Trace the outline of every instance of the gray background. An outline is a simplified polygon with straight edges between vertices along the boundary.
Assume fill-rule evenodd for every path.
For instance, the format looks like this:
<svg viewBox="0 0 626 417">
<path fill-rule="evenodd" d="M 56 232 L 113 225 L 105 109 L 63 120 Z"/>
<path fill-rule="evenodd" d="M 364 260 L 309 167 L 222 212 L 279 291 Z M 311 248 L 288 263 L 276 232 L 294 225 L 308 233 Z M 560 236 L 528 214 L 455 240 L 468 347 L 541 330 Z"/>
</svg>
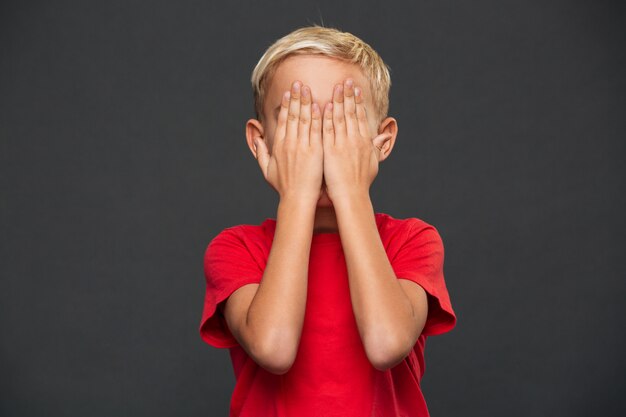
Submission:
<svg viewBox="0 0 626 417">
<path fill-rule="evenodd" d="M 446 249 L 445 276 L 459 324 L 452 332 L 428 339 L 423 390 L 433 416 L 625 416 L 624 303 L 625 292 L 624 99 L 624 7 L 613 1 L 489 1 L 372 2 L 253 3 L 184 1 L 0 2 L 1 267 L 0 298 L 0 412 L 2 416 L 226 416 L 234 379 L 228 352 L 203 344 L 198 333 L 204 296 L 203 253 L 208 242 L 225 227 L 275 217 L 277 196 L 263 180 L 258 165 L 245 145 L 244 124 L 253 114 L 249 76 L 260 55 L 273 41 L 299 26 L 320 23 L 352 32 L 373 46 L 392 69 L 391 113 L 400 123 L 394 154 L 384 162 L 371 191 L 376 210 L 398 217 L 418 217 L 438 227 Z"/>
</svg>

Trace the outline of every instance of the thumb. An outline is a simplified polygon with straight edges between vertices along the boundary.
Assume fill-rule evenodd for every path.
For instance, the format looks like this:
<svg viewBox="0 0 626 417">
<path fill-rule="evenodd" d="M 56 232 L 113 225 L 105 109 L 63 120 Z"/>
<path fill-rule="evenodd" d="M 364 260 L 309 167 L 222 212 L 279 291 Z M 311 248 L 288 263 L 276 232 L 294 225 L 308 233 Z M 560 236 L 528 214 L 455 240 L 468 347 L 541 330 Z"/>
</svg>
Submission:
<svg viewBox="0 0 626 417">
<path fill-rule="evenodd" d="M 264 174 L 267 168 L 270 156 L 267 148 L 265 143 L 263 139 L 257 136 L 254 140 L 256 154 L 256 158 Z"/>
<path fill-rule="evenodd" d="M 378 135 L 372 140 L 373 144 L 377 149 L 380 152 L 382 152 L 382 149 L 385 143 L 391 139 L 392 135 L 391 133 L 385 132 L 387 133 L 382 133 Z"/>
</svg>

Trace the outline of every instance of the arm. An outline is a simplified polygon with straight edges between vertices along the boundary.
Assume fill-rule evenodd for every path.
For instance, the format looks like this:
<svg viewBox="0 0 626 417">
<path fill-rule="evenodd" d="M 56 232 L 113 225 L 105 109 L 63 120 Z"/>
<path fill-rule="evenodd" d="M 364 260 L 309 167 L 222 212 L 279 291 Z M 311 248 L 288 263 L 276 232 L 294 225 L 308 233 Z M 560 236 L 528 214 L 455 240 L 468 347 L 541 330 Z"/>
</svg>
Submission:
<svg viewBox="0 0 626 417">
<path fill-rule="evenodd" d="M 295 200 L 288 200 L 279 202 L 277 217 L 277 224 L 274 239 L 265 270 L 260 284 L 251 284 L 241 287 L 228 298 L 224 312 L 227 323 L 233 335 L 248 354 L 261 366 L 274 374 L 284 374 L 289 370 L 295 359 L 300 339 L 305 314 L 309 257 L 313 228 L 315 205 L 301 203 Z"/>
<path fill-rule="evenodd" d="M 395 119 L 388 117 L 379 129 L 380 133 L 372 139 L 365 103 L 361 89 L 355 87 L 352 79 L 346 79 L 345 85 L 335 84 L 332 105 L 327 106 L 323 117 L 324 171 L 329 196 L 333 202 L 347 266 L 351 301 L 359 332 L 368 358 L 375 368 L 385 370 L 399 363 L 410 351 L 424 328 L 428 306 L 425 292 L 419 285 L 397 278 L 387 256 L 379 235 L 369 193 L 370 187 L 378 171 L 378 163 L 390 153 L 396 133 Z"/>
<path fill-rule="evenodd" d="M 283 94 L 271 155 L 261 137 L 255 137 L 255 153 L 265 178 L 280 195 L 274 239 L 260 284 L 244 289 L 238 294 L 231 294 L 231 300 L 227 301 L 225 316 L 231 332 L 247 352 L 259 365 L 276 374 L 286 373 L 296 359 L 305 314 L 309 259 L 316 207 L 320 192 L 323 173 L 323 151 L 321 143 L 321 117 L 317 104 L 311 105 L 310 89 L 297 80 L 292 83 L 291 91 Z M 255 135 L 248 130 L 249 142 Z"/>
<path fill-rule="evenodd" d="M 411 281 L 397 278 L 390 264 L 378 232 L 369 195 L 335 203 L 339 228 L 347 266 L 351 300 L 360 335 L 370 362 L 379 370 L 384 370 L 395 366 L 406 357 L 415 344 L 424 327 L 428 310 L 427 297 L 423 288 Z"/>
</svg>

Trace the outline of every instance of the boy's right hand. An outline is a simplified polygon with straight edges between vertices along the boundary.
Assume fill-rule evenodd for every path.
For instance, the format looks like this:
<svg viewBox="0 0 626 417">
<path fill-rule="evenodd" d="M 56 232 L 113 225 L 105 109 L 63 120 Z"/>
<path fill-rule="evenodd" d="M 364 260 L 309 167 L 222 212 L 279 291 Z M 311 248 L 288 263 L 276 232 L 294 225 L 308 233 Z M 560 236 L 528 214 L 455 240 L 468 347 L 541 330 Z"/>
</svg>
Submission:
<svg viewBox="0 0 626 417">
<path fill-rule="evenodd" d="M 312 104 L 310 88 L 302 85 L 301 81 L 294 81 L 291 87 L 291 91 L 286 91 L 283 95 L 275 133 L 273 140 L 273 150 L 270 156 L 264 140 L 255 140 L 257 151 L 257 159 L 266 180 L 278 193 L 281 199 L 296 199 L 317 202 L 320 195 L 323 176 L 323 156 L 321 112 L 316 102 Z"/>
</svg>

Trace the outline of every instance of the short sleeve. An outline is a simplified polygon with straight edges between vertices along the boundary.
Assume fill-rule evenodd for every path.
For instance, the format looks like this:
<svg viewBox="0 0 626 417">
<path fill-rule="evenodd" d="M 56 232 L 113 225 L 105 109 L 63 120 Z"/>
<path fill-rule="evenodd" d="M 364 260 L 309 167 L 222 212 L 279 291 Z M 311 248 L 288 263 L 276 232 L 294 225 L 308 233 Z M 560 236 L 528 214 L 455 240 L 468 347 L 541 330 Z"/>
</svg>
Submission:
<svg viewBox="0 0 626 417">
<path fill-rule="evenodd" d="M 456 324 L 456 315 L 452 308 L 449 294 L 446 285 L 443 272 L 444 258 L 444 248 L 442 240 L 436 228 L 415 218 L 416 221 L 407 222 L 408 231 L 406 239 L 391 262 L 392 267 L 398 279 L 408 279 L 418 284 L 426 291 L 428 300 L 428 316 L 422 334 L 426 336 L 438 335 L 450 331 Z"/>
<path fill-rule="evenodd" d="M 210 242 L 204 254 L 204 272 L 206 283 L 206 290 L 204 300 L 204 306 L 199 330 L 201 338 L 208 344 L 218 348 L 227 348 L 239 345 L 237 341 L 229 330 L 223 314 L 217 307 L 220 303 L 226 299 L 238 288 L 249 283 L 260 283 L 263 273 L 263 269 L 258 263 L 253 255 L 254 250 L 258 248 L 248 246 L 242 232 L 235 227 L 225 229 Z"/>
</svg>

